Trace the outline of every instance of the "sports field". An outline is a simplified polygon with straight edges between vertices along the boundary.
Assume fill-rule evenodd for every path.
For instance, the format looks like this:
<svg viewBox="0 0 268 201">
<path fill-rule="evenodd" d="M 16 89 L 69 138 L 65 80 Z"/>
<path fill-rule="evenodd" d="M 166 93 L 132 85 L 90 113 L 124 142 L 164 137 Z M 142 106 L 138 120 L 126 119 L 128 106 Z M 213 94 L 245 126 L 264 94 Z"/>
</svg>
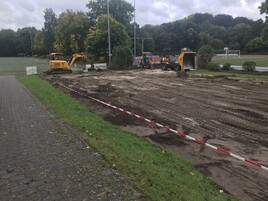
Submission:
<svg viewBox="0 0 268 201">
<path fill-rule="evenodd" d="M 252 61 L 256 62 L 256 65 L 259 66 L 267 66 L 268 68 L 268 55 L 242 55 L 239 57 L 215 57 L 211 60 L 214 62 L 221 63 L 219 64 L 229 63 L 235 65 L 241 65 L 245 62 L 248 61 Z"/>
</svg>

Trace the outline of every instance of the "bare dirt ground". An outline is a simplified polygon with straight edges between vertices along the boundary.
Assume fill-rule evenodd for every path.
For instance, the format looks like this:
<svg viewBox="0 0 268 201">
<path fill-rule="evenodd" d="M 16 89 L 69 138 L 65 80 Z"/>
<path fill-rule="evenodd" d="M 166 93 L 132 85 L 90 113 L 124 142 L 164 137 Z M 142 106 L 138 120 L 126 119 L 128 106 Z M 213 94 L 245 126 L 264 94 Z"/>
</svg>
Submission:
<svg viewBox="0 0 268 201">
<path fill-rule="evenodd" d="M 147 70 L 91 72 L 87 74 L 66 75 L 58 76 L 47 76 L 53 82 L 57 81 L 67 86 L 71 87 L 88 95 L 121 107 L 180 131 L 187 133 L 191 136 L 207 142 L 216 146 L 230 151 L 243 157 L 268 166 L 268 83 L 264 83 L 248 81 L 237 81 L 222 77 L 191 77 L 184 79 L 176 77 L 176 72 L 156 70 Z M 248 200 L 268 200 L 268 172 L 259 168 L 225 155 L 209 148 L 187 140 L 141 121 L 126 114 L 114 111 L 79 95 L 71 93 L 105 119 L 120 126 L 124 129 L 145 137 L 154 143 L 193 163 L 196 168 L 214 181 L 226 191 Z"/>
</svg>

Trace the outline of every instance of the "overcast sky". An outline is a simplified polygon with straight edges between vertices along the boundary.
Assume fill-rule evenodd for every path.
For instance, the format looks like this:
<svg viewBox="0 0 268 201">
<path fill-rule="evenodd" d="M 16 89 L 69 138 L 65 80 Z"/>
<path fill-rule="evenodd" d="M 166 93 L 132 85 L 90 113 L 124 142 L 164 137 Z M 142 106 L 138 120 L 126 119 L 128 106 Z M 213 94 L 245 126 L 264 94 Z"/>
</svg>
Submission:
<svg viewBox="0 0 268 201">
<path fill-rule="evenodd" d="M 260 18 L 264 19 L 263 15 L 261 16 L 258 8 L 264 0 L 136 0 L 136 22 L 142 26 L 146 24 L 152 24 L 154 25 L 181 19 L 195 13 L 210 13 L 214 15 L 219 14 L 228 14 L 234 17 L 241 16 L 256 20 Z M 44 20 L 44 10 L 47 8 L 52 8 L 57 15 L 66 10 L 66 9 L 79 10 L 86 12 L 87 10 L 86 5 L 90 0 L 1 0 L 0 15 L 0 29 L 11 29 L 16 30 L 23 27 L 29 26 L 33 26 L 40 30 L 43 26 Z M 134 0 L 126 0 L 133 5 L 134 5 Z"/>
</svg>

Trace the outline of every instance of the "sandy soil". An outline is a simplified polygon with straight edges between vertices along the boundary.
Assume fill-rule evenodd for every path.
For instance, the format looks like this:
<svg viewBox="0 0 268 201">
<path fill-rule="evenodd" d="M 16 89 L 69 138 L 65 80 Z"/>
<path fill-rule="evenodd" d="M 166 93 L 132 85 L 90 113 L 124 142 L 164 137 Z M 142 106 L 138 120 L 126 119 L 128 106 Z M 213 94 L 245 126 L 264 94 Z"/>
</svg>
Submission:
<svg viewBox="0 0 268 201">
<path fill-rule="evenodd" d="M 50 76 L 46 77 L 53 82 L 57 81 L 91 96 L 124 108 L 175 129 L 187 133 L 192 136 L 262 164 L 268 167 L 268 83 L 232 80 L 225 77 L 191 77 L 184 79 L 176 77 L 176 73 L 171 71 L 162 71 L 158 69 L 150 70 L 116 71 L 92 72 L 85 74 Z M 72 93 L 76 97 L 82 101 L 108 121 L 120 126 L 124 129 L 145 137 L 154 143 L 193 163 L 196 168 L 213 180 L 226 191 L 249 200 L 268 200 L 268 172 L 195 143 L 183 139 L 176 135 L 148 124 L 126 114 L 115 111 Z"/>
</svg>

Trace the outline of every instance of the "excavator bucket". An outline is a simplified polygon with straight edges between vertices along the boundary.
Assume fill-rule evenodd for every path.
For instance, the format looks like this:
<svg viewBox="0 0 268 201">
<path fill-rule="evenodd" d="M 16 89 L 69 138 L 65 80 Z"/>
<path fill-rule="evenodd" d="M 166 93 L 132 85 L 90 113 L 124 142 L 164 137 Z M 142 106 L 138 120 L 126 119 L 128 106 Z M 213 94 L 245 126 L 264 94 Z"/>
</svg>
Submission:
<svg viewBox="0 0 268 201">
<path fill-rule="evenodd" d="M 180 66 L 181 66 L 181 69 L 186 71 L 196 69 L 195 61 L 196 53 L 194 52 L 182 52 L 179 56 L 178 58 Z"/>
</svg>

